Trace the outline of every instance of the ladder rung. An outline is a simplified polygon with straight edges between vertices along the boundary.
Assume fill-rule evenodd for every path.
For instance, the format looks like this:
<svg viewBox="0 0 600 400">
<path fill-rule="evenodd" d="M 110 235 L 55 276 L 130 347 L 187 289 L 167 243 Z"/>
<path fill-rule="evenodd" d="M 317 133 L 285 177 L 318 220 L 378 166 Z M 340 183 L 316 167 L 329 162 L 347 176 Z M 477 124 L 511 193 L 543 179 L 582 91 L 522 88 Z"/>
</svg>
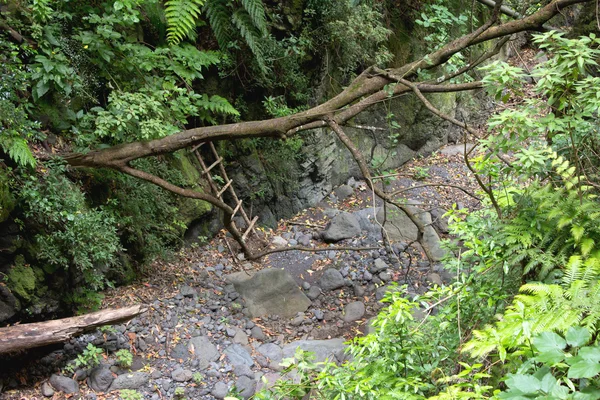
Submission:
<svg viewBox="0 0 600 400">
<path fill-rule="evenodd" d="M 216 166 L 223 161 L 223 158 L 219 157 L 212 165 L 211 164 L 208 168 L 203 171 L 203 174 L 208 174 L 208 172 L 214 168 Z"/>
<path fill-rule="evenodd" d="M 234 181 L 230 180 L 229 180 L 223 188 L 217 193 L 217 197 L 221 197 L 221 196 L 229 187 L 232 183 Z"/>
<path fill-rule="evenodd" d="M 192 148 L 190 151 L 190 152 L 194 152 L 198 149 L 203 145 L 205 144 L 205 142 L 201 142 L 203 143 L 200 143 Z"/>
<path fill-rule="evenodd" d="M 241 207 L 242 203 L 242 201 L 240 200 L 237 205 L 234 209 L 232 213 L 231 219 L 232 218 L 233 218 L 237 212 L 238 212 Z"/>
<path fill-rule="evenodd" d="M 249 226 L 245 232 L 242 237 L 242 240 L 245 240 L 248 235 L 252 230 L 254 226 L 258 219 L 258 216 L 255 216 L 251 222 Z"/>
</svg>

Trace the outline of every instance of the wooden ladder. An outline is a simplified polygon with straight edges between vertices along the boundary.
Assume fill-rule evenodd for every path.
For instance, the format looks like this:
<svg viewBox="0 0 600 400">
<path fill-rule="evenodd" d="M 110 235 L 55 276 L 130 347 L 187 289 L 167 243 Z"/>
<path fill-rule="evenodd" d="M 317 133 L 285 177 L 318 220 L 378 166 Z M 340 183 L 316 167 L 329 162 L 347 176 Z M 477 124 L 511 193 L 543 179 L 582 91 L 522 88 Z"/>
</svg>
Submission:
<svg viewBox="0 0 600 400">
<path fill-rule="evenodd" d="M 233 211 L 232 218 L 239 212 L 241 216 L 246 224 L 246 229 L 242 235 L 242 240 L 245 240 L 252 233 L 258 237 L 255 230 L 255 225 L 258 220 L 258 215 L 251 220 L 242 205 L 242 200 L 239 199 L 232 185 L 233 181 L 229 179 L 223 164 L 223 158 L 219 156 L 217 150 L 212 142 L 207 142 L 214 156 L 215 160 L 211 165 L 207 166 L 198 150 L 206 143 L 206 141 L 190 149 L 195 155 L 202 169 L 202 174 L 208 182 L 211 193 L 220 200 L 223 201 L 223 195 L 226 191 L 230 194 L 235 204 Z M 218 166 L 218 171 L 216 176 L 220 176 L 223 185 L 219 188 L 213 179 L 211 171 Z"/>
</svg>

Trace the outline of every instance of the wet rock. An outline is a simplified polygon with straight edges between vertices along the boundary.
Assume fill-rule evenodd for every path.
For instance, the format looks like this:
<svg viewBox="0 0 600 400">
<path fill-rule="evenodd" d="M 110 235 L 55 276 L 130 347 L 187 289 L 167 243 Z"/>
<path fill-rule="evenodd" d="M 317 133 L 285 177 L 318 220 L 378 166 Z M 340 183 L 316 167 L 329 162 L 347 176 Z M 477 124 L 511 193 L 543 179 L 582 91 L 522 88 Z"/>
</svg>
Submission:
<svg viewBox="0 0 600 400">
<path fill-rule="evenodd" d="M 79 393 L 79 384 L 74 380 L 70 378 L 64 376 L 58 375 L 52 375 L 50 379 L 50 383 L 55 390 L 66 394 Z"/>
<path fill-rule="evenodd" d="M 357 218 L 352 214 L 346 212 L 342 212 L 334 217 L 321 235 L 324 241 L 330 243 L 354 237 L 359 235 L 361 231 L 360 224 Z"/>
<path fill-rule="evenodd" d="M 352 322 L 360 319 L 364 316 L 365 312 L 365 307 L 364 303 L 359 301 L 355 301 L 346 305 L 344 309 L 344 313 L 343 320 L 346 322 Z"/>
<path fill-rule="evenodd" d="M 298 312 L 303 312 L 310 306 L 310 301 L 303 293 L 289 273 L 281 269 L 265 269 L 250 275 L 245 272 L 241 272 L 229 275 L 225 278 L 233 284 L 244 300 L 251 316 L 256 317 L 267 315 L 278 315 L 288 318 L 294 316 Z"/>
<path fill-rule="evenodd" d="M 345 284 L 344 279 L 340 272 L 336 269 L 330 268 L 325 271 L 321 277 L 319 283 L 322 290 L 327 291 L 334 290 L 343 287 Z"/>
<path fill-rule="evenodd" d="M 189 352 L 193 354 L 196 361 L 198 361 L 198 369 L 203 370 L 207 368 L 212 361 L 216 361 L 219 357 L 219 353 L 216 347 L 212 343 L 208 337 L 204 336 L 199 336 L 193 338 L 189 340 L 188 344 L 188 348 Z"/>
<path fill-rule="evenodd" d="M 95 368 L 91 371 L 87 382 L 89 387 L 93 390 L 99 392 L 103 392 L 107 391 L 110 386 L 115 378 L 111 372 L 106 366 L 102 365 Z"/>
<path fill-rule="evenodd" d="M 150 378 L 148 374 L 143 372 L 135 372 L 133 373 L 120 375 L 116 378 L 115 378 L 110 387 L 109 391 L 125 389 L 137 389 L 144 385 L 148 383 Z"/>
</svg>

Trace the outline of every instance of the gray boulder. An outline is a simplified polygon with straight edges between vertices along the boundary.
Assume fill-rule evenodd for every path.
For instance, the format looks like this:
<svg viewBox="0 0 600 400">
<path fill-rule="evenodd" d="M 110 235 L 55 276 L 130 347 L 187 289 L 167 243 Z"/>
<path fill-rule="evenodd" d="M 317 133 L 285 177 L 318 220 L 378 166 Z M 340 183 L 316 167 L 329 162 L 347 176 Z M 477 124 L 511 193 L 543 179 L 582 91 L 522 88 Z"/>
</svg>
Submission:
<svg viewBox="0 0 600 400">
<path fill-rule="evenodd" d="M 52 375 L 50 379 L 50 383 L 55 390 L 62 392 L 66 394 L 79 393 L 79 384 L 74 380 L 70 378 L 64 376 L 58 375 Z"/>
<path fill-rule="evenodd" d="M 324 241 L 328 243 L 335 242 L 357 236 L 361 233 L 361 228 L 358 219 L 352 214 L 346 212 L 342 212 L 334 217 L 321 235 Z"/>
<path fill-rule="evenodd" d="M 337 339 L 321 340 L 301 340 L 290 343 L 283 348 L 283 358 L 290 358 L 294 357 L 295 352 L 298 347 L 305 351 L 307 351 L 315 353 L 316 362 L 322 362 L 326 360 L 342 362 L 345 358 L 344 349 L 345 351 L 346 346 L 343 338 L 335 338 Z"/>
<path fill-rule="evenodd" d="M 193 338 L 189 340 L 188 345 L 188 350 L 198 361 L 198 369 L 203 370 L 207 368 L 212 361 L 216 361 L 220 356 L 218 351 L 215 345 L 213 345 L 209 338 L 205 336 L 199 336 Z"/>
<path fill-rule="evenodd" d="M 120 375 L 116 378 L 115 378 L 110 387 L 109 391 L 125 389 L 137 389 L 149 382 L 150 377 L 147 373 L 141 372 L 134 372 L 132 373 Z"/>
<path fill-rule="evenodd" d="M 296 315 L 299 312 L 303 312 L 310 306 L 311 302 L 303 293 L 289 273 L 281 269 L 265 269 L 250 275 L 245 272 L 240 272 L 226 276 L 226 280 L 234 285 L 236 290 L 245 301 L 247 307 L 250 313 L 252 318 L 268 315 L 278 315 L 285 318 L 289 318 Z"/>
<path fill-rule="evenodd" d="M 107 366 L 102 365 L 93 369 L 90 373 L 87 382 L 89 387 L 93 390 L 99 392 L 103 392 L 107 391 L 110 386 L 115 378 L 110 371 Z"/>
<path fill-rule="evenodd" d="M 18 310 L 18 304 L 19 304 L 17 300 L 6 286 L 0 285 L 0 322 L 4 321 L 14 316 Z"/>
<path fill-rule="evenodd" d="M 336 269 L 331 268 L 326 270 L 325 270 L 323 274 L 320 279 L 319 284 L 323 291 L 328 291 L 337 289 L 343 287 L 345 283 L 344 279 L 341 273 Z"/>
<path fill-rule="evenodd" d="M 319 297 L 321 293 L 321 288 L 318 286 L 314 285 L 310 287 L 310 288 L 308 291 L 307 296 L 310 300 L 314 300 Z"/>
<path fill-rule="evenodd" d="M 41 392 L 44 397 L 52 397 L 54 394 L 55 393 L 51 386 L 48 382 L 44 382 L 41 387 Z"/>
<path fill-rule="evenodd" d="M 193 375 L 192 371 L 184 369 L 180 367 L 173 371 L 171 375 L 172 379 L 178 382 L 186 382 L 191 380 Z"/>
<path fill-rule="evenodd" d="M 355 301 L 346 305 L 344 309 L 344 313 L 343 320 L 346 322 L 351 322 L 356 321 L 360 319 L 364 316 L 365 312 L 365 304 L 359 301 Z"/>
<path fill-rule="evenodd" d="M 384 261 L 380 258 L 377 258 L 374 263 L 369 269 L 371 273 L 376 274 L 389 268 L 389 265 Z"/>
</svg>

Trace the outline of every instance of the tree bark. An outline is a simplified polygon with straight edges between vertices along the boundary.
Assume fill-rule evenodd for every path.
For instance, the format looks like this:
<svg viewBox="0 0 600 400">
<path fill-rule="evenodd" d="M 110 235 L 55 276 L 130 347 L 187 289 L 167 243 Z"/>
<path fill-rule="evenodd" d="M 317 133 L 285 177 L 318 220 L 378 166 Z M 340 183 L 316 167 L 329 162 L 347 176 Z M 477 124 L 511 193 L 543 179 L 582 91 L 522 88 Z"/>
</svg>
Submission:
<svg viewBox="0 0 600 400">
<path fill-rule="evenodd" d="M 80 316 L 28 324 L 16 325 L 8 327 L 0 328 L 0 354 L 11 352 L 63 342 L 68 340 L 73 337 L 101 326 L 123 322 L 129 320 L 146 311 L 146 307 L 139 305 L 117 309 L 108 309 Z"/>
</svg>

